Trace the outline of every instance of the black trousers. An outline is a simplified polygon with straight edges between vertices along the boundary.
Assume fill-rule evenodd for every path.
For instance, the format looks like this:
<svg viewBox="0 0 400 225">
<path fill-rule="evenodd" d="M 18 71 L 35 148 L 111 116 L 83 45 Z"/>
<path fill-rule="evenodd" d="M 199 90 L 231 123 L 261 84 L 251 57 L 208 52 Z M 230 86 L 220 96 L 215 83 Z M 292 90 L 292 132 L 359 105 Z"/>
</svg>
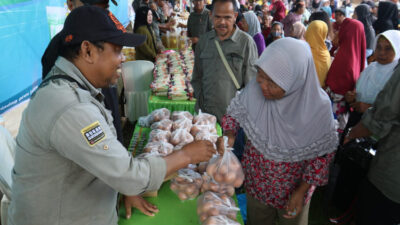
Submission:
<svg viewBox="0 0 400 225">
<path fill-rule="evenodd" d="M 356 225 L 395 225 L 400 224 L 400 204 L 394 202 L 381 193 L 382 192 L 374 186 L 371 182 L 366 179 L 362 186 L 356 208 Z"/>
</svg>

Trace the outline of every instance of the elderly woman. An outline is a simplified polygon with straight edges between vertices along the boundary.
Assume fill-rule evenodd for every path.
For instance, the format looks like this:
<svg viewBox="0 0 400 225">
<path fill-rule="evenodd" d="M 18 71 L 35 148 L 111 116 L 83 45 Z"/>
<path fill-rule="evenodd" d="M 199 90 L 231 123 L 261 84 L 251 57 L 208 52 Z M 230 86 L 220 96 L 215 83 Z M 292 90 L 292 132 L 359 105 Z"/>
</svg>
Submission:
<svg viewBox="0 0 400 225">
<path fill-rule="evenodd" d="M 394 30 L 387 30 L 376 37 L 376 46 L 375 51 L 376 61 L 370 64 L 361 74 L 356 86 L 356 90 L 347 92 L 345 96 L 347 101 L 355 111 L 352 115 L 357 117 L 350 126 L 360 119 L 361 114 L 365 112 L 370 107 L 371 107 L 377 96 L 391 76 L 397 64 L 400 57 L 400 31 Z"/>
<path fill-rule="evenodd" d="M 258 52 L 259 57 L 264 50 L 265 48 L 265 41 L 263 36 L 261 32 L 261 28 L 260 23 L 255 13 L 251 11 L 250 11 L 243 13 L 242 24 L 242 29 L 250 35 L 253 39 L 256 44 Z"/>
<path fill-rule="evenodd" d="M 312 55 L 306 42 L 290 38 L 284 38 L 274 42 L 267 48 L 256 62 L 258 69 L 258 75 L 232 100 L 222 121 L 224 133 L 229 139 L 229 146 L 233 145 L 237 130 L 242 127 L 247 137 L 242 163 L 245 174 L 245 185 L 247 196 L 248 225 L 256 224 L 275 225 L 277 220 L 281 224 L 308 224 L 308 215 L 309 201 L 316 186 L 325 185 L 328 179 L 328 168 L 338 144 L 338 138 L 335 129 L 330 100 L 326 93 L 319 86 Z M 218 150 L 222 154 L 221 137 L 218 142 Z"/>
<path fill-rule="evenodd" d="M 328 50 L 325 43 L 325 40 L 328 33 L 328 27 L 326 23 L 320 20 L 315 20 L 310 23 L 306 32 L 305 37 L 306 40 L 310 46 L 312 53 L 320 85 L 323 87 L 325 86 L 325 80 L 331 64 L 331 58 Z"/>
</svg>

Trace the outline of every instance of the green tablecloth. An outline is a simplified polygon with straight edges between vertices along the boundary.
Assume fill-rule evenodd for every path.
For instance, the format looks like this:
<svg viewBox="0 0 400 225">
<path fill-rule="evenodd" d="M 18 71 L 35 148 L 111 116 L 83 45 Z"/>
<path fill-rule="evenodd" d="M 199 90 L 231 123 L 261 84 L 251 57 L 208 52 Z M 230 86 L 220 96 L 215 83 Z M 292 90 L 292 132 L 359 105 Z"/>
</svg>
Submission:
<svg viewBox="0 0 400 225">
<path fill-rule="evenodd" d="M 163 184 L 158 192 L 158 197 L 149 197 L 145 199 L 154 204 L 159 208 L 159 212 L 153 217 L 146 216 L 138 210 L 134 208 L 131 218 L 127 221 L 125 214 L 125 210 L 123 204 L 121 204 L 119 214 L 119 225 L 192 225 L 200 225 L 197 213 L 197 199 L 185 201 L 181 201 L 173 191 L 169 187 L 170 181 L 168 181 Z M 141 153 L 147 141 L 148 136 L 151 130 L 150 128 L 141 127 L 137 125 L 134 131 L 133 137 L 129 146 L 128 149 L 133 155 L 137 155 Z M 237 220 L 243 225 L 243 220 L 239 210 L 237 216 Z M 218 135 L 222 135 L 222 128 L 217 123 L 217 131 Z M 236 196 L 233 196 L 237 206 L 238 204 Z"/>
<path fill-rule="evenodd" d="M 142 213 L 136 209 L 133 210 L 131 218 L 127 220 L 125 215 L 125 210 L 122 203 L 119 213 L 119 219 L 118 224 L 121 225 L 189 225 L 199 225 L 200 223 L 197 214 L 197 198 L 192 200 L 182 201 L 176 195 L 169 187 L 170 182 L 168 181 L 163 184 L 159 192 L 157 197 L 150 197 L 145 199 L 154 204 L 158 207 L 159 211 L 154 217 L 147 216 Z M 239 211 L 237 217 L 237 221 L 243 225 L 243 220 Z M 234 198 L 237 206 L 238 204 L 236 196 Z"/>
<path fill-rule="evenodd" d="M 170 110 L 171 112 L 176 111 L 188 111 L 193 114 L 195 113 L 195 105 L 196 101 L 194 100 L 191 101 L 187 100 L 171 100 L 167 98 L 169 97 L 151 95 L 149 98 L 148 107 L 148 111 L 149 113 L 157 109 L 162 108 L 166 108 Z"/>
</svg>

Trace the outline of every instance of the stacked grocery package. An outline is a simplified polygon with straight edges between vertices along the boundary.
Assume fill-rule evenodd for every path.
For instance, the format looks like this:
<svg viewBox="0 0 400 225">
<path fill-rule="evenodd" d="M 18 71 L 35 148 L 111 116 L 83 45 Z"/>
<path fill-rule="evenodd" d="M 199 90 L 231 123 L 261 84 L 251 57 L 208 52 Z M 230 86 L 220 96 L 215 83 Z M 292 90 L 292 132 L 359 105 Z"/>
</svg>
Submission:
<svg viewBox="0 0 400 225">
<path fill-rule="evenodd" d="M 193 70 L 194 60 L 194 56 L 192 50 L 184 50 L 179 52 L 170 50 L 161 55 L 157 56 L 156 63 L 153 76 L 154 78 L 151 84 L 151 88 L 154 95 L 159 96 L 168 96 L 169 99 L 174 100 L 193 100 L 193 89 L 190 83 Z"/>
<path fill-rule="evenodd" d="M 243 184 L 244 176 L 240 163 L 232 152 L 232 148 L 227 147 L 227 138 L 224 136 L 224 145 L 225 151 L 223 156 L 219 155 L 215 155 L 209 162 L 203 162 L 198 165 L 191 165 L 187 168 L 179 170 L 177 176 L 171 179 L 170 189 L 183 201 L 197 198 L 197 212 L 201 225 L 208 225 L 216 224 L 221 225 L 237 225 L 236 216 L 239 210 L 232 197 L 235 193 L 235 187 L 239 187 Z M 172 113 L 167 109 L 164 108 L 153 111 L 146 119 L 146 124 L 151 127 L 151 131 L 148 143 L 143 150 L 148 154 L 159 154 L 164 156 L 169 154 L 196 140 L 207 140 L 216 145 L 218 138 L 216 127 L 216 116 L 201 112 L 195 116 L 186 111 L 176 111 Z"/>
</svg>

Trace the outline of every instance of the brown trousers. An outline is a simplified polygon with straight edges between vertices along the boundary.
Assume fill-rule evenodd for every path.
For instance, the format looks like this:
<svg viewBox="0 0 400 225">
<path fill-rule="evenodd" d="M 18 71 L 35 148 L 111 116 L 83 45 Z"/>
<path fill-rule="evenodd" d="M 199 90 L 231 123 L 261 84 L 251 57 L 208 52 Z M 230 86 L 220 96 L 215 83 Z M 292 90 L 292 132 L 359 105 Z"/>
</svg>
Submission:
<svg viewBox="0 0 400 225">
<path fill-rule="evenodd" d="M 247 194 L 247 225 L 277 225 L 275 224 L 284 225 L 308 225 L 308 218 L 310 201 L 303 208 L 302 212 L 296 218 L 292 219 L 287 219 L 282 216 L 287 212 L 283 209 L 277 209 L 271 206 L 263 204 L 257 200 Z"/>
</svg>

